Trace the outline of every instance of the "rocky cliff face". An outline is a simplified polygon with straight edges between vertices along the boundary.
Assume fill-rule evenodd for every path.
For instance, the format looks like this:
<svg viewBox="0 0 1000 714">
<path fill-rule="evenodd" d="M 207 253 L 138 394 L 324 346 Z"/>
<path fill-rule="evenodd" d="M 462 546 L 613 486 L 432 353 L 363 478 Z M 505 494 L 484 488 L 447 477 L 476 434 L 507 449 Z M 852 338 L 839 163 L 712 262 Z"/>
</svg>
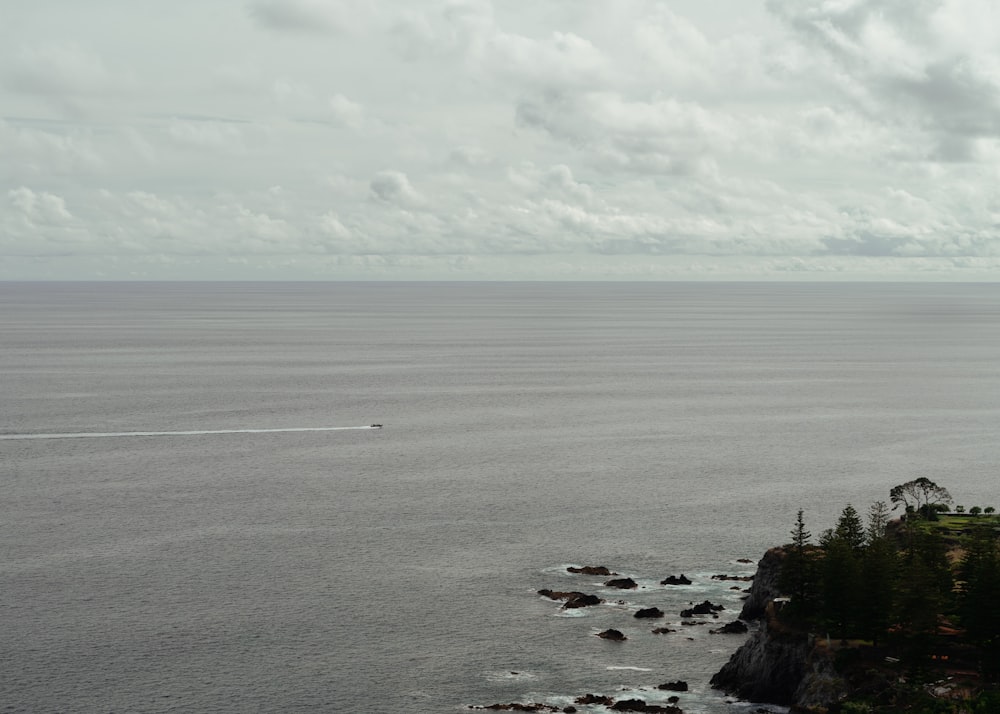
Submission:
<svg viewBox="0 0 1000 714">
<path fill-rule="evenodd" d="M 749 622 L 763 619 L 767 608 L 768 604 L 781 595 L 778 583 L 785 554 L 783 548 L 778 547 L 768 550 L 758 564 L 757 570 L 740 614 L 739 619 Z"/>
<path fill-rule="evenodd" d="M 782 627 L 774 617 L 774 599 L 780 596 L 778 581 L 784 553 L 779 547 L 768 551 L 759 563 L 756 576 L 740 616 L 743 620 L 760 620 L 759 627 L 733 655 L 730 660 L 711 680 L 712 686 L 746 700 L 791 706 L 803 711 L 824 709 L 842 697 L 845 691 L 843 682 L 835 673 L 832 661 L 825 648 L 817 646 L 812 635 Z"/>
<path fill-rule="evenodd" d="M 790 705 L 805 676 L 810 653 L 812 649 L 808 636 L 775 636 L 765 624 L 758 629 L 733 655 L 729 661 L 711 680 L 712 686 L 750 701 Z"/>
</svg>

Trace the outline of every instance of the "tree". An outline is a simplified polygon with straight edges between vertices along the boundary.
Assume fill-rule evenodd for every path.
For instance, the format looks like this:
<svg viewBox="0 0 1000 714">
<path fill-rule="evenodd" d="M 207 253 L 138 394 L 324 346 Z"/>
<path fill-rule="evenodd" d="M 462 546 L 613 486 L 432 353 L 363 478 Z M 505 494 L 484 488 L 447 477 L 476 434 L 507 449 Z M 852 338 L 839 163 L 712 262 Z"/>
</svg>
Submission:
<svg viewBox="0 0 1000 714">
<path fill-rule="evenodd" d="M 938 531 L 911 528 L 907 548 L 900 561 L 900 575 L 896 599 L 897 621 L 905 624 L 906 633 L 914 655 L 919 655 L 930 642 L 937 630 L 937 620 L 938 614 L 949 610 L 954 586 L 951 569 L 946 553 L 946 543 Z"/>
<path fill-rule="evenodd" d="M 805 528 L 803 514 L 803 509 L 799 509 L 797 513 L 796 525 L 791 532 L 793 545 L 798 552 L 803 552 L 811 537 L 811 533 Z"/>
<path fill-rule="evenodd" d="M 802 508 L 798 510 L 795 527 L 791 530 L 792 542 L 785 550 L 785 558 L 782 565 L 779 585 L 780 589 L 791 597 L 791 601 L 786 609 L 786 614 L 792 618 L 811 616 L 815 611 L 816 604 L 815 585 L 815 562 L 808 551 L 811 534 L 805 527 Z"/>
<path fill-rule="evenodd" d="M 965 513 L 965 507 L 962 505 L 959 505 L 955 506 L 955 512 L 959 514 L 961 514 Z"/>
<path fill-rule="evenodd" d="M 858 624 L 862 635 L 871 639 L 874 645 L 878 646 L 880 639 L 891 623 L 898 575 L 898 560 L 895 546 L 887 536 L 887 526 L 890 510 L 885 502 L 877 501 L 870 506 L 868 514 L 868 524 L 866 532 L 866 546 L 861 557 L 861 572 L 865 593 L 859 603 Z"/>
<path fill-rule="evenodd" d="M 931 515 L 932 511 L 929 507 L 938 504 L 952 504 L 952 498 L 946 489 L 924 477 L 916 479 L 893 487 L 890 491 L 890 501 L 896 506 L 902 505 L 907 512 L 913 511 L 927 515 Z"/>
<path fill-rule="evenodd" d="M 825 546 L 820 571 L 821 595 L 821 614 L 826 623 L 841 640 L 846 640 L 856 625 L 859 613 L 859 605 L 863 596 L 863 589 L 861 585 L 861 570 L 858 553 L 848 540 L 834 536 Z"/>
<path fill-rule="evenodd" d="M 986 515 L 992 515 L 996 510 L 994 507 L 990 506 L 987 507 L 983 509 L 983 511 Z"/>
<path fill-rule="evenodd" d="M 834 532 L 835 538 L 845 541 L 850 547 L 856 551 L 860 550 L 864 547 L 866 539 L 865 528 L 859 515 L 852 505 L 848 504 L 843 510 Z"/>
<path fill-rule="evenodd" d="M 1000 554 L 992 527 L 980 525 L 974 528 L 959 567 L 961 590 L 959 598 L 959 612 L 963 623 L 973 641 L 981 648 L 983 668 L 989 673 L 995 673 L 1000 663 L 1000 609 L 996 605 L 1000 597 Z"/>
<path fill-rule="evenodd" d="M 975 517 L 975 516 L 979 516 L 982 512 L 982 508 L 978 506 L 975 506 L 969 509 L 970 516 L 971 515 Z"/>
<path fill-rule="evenodd" d="M 883 538 L 886 533 L 886 529 L 889 519 L 890 510 L 884 501 L 877 501 L 870 506 L 868 516 L 868 526 L 866 532 L 867 543 L 871 544 Z"/>
<path fill-rule="evenodd" d="M 858 619 L 862 634 L 872 640 L 874 646 L 878 646 L 883 635 L 892 623 L 893 605 L 897 596 L 899 569 L 899 558 L 894 544 L 884 534 L 880 537 L 870 541 L 862 556 L 861 570 L 864 586 L 864 595 L 859 604 Z"/>
</svg>

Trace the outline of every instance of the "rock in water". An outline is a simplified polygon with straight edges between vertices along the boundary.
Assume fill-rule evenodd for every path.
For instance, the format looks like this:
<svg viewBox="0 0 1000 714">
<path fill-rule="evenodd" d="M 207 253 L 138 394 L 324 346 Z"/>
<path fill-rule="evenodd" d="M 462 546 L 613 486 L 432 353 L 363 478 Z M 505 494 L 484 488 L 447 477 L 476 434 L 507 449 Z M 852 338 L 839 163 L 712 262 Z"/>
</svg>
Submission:
<svg viewBox="0 0 1000 714">
<path fill-rule="evenodd" d="M 615 641 L 623 641 L 627 639 L 627 638 L 623 633 L 618 630 L 614 629 L 608 629 L 596 635 L 601 638 L 610 640 Z"/>
<path fill-rule="evenodd" d="M 568 566 L 567 571 L 571 573 L 610 577 L 616 574 L 604 566 L 584 566 L 580 567 Z"/>
<path fill-rule="evenodd" d="M 726 624 L 720 628 L 710 630 L 710 634 L 742 634 L 748 632 L 748 626 L 743 622 L 739 620 L 736 620 Z"/>
<path fill-rule="evenodd" d="M 662 585 L 691 585 L 692 581 L 682 574 L 678 577 L 672 575 L 659 582 Z"/>
<path fill-rule="evenodd" d="M 604 585 L 610 587 L 622 589 L 636 589 L 638 586 L 634 580 L 626 577 L 626 578 L 613 579 L 605 582 Z"/>
<path fill-rule="evenodd" d="M 721 605 L 716 605 L 707 600 L 681 612 L 681 617 L 688 618 L 698 615 L 714 614 L 715 613 L 725 609 L 725 607 Z"/>
</svg>

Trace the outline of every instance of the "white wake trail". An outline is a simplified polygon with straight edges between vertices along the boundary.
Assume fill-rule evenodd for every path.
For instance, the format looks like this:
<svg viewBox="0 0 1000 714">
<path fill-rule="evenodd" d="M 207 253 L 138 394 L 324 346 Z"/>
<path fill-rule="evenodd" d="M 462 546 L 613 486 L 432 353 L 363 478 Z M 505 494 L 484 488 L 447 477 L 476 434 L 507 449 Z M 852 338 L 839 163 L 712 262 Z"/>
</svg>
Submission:
<svg viewBox="0 0 1000 714">
<path fill-rule="evenodd" d="M 0 440 L 68 439 L 75 438 L 96 438 L 150 436 L 181 436 L 235 434 L 287 433 L 294 432 L 323 432 L 353 430 L 369 430 L 380 429 L 381 426 L 370 425 L 366 426 L 322 427 L 273 428 L 265 429 L 190 430 L 186 431 L 145 431 L 123 432 L 88 432 L 54 433 L 0 434 Z"/>
</svg>

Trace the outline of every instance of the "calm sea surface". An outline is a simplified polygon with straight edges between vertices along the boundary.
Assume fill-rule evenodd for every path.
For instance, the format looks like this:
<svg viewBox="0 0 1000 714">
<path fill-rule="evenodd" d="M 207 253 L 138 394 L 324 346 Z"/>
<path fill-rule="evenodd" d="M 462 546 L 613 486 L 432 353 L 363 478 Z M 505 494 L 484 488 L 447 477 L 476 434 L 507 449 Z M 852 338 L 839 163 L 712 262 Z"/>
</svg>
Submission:
<svg viewBox="0 0 1000 714">
<path fill-rule="evenodd" d="M 680 697 L 686 712 L 740 712 L 706 684 L 742 638 L 707 633 L 736 614 L 740 594 L 710 575 L 748 573 L 738 561 L 786 540 L 799 507 L 814 534 L 829 526 L 849 501 L 862 511 L 900 482 L 924 475 L 949 488 L 959 504 L 1000 506 L 1000 285 L 791 284 L 0 284 L 0 712 L 321 712 L 446 714 L 496 702 L 535 701 L 564 705 L 586 692 L 664 700 L 656 684 L 685 678 L 693 691 Z M 11 439 L 14 434 L 154 432 L 362 426 L 377 422 L 383 430 Z M 569 615 L 535 593 L 542 587 L 598 593 L 612 602 Z M 638 591 L 612 591 L 598 578 L 566 574 L 569 565 L 603 564 L 640 582 Z M 730 607 L 713 625 L 680 627 L 679 608 L 707 598 Z M 637 608 L 656 605 L 668 612 L 658 623 L 632 618 Z M 696 581 L 690 589 L 662 587 L 658 580 L 682 572 Z M 592 635 L 612 626 L 630 638 L 615 644 Z M 652 627 L 670 624 L 680 632 L 654 636 Z"/>
</svg>

